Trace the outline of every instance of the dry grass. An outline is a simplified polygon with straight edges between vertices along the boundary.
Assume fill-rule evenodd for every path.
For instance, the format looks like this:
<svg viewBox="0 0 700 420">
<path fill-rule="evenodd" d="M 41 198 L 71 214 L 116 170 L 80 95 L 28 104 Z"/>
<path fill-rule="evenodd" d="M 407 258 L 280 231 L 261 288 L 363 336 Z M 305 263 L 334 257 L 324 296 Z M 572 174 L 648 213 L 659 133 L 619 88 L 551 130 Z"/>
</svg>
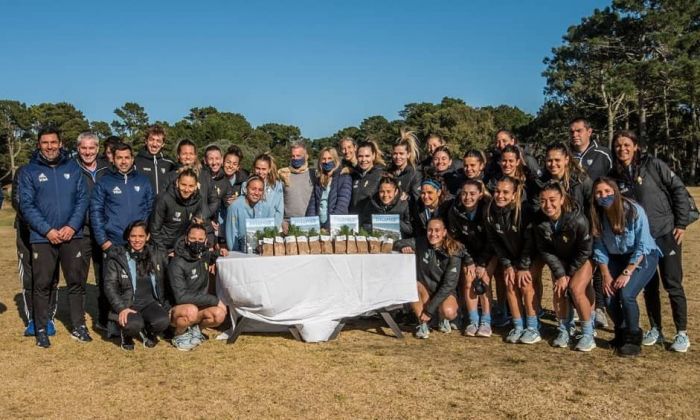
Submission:
<svg viewBox="0 0 700 420">
<path fill-rule="evenodd" d="M 572 417 L 578 418 L 697 417 L 696 396 L 700 390 L 700 354 L 694 346 L 686 355 L 674 354 L 657 347 L 644 349 L 643 356 L 632 360 L 618 358 L 603 346 L 610 333 L 599 334 L 599 348 L 589 354 L 554 349 L 544 342 L 534 346 L 505 345 L 497 335 L 490 339 L 467 339 L 456 334 L 433 334 L 429 340 L 421 341 L 408 337 L 403 342 L 377 333 L 378 322 L 359 322 L 342 333 L 338 341 L 321 344 L 305 344 L 293 341 L 290 335 L 243 335 L 234 346 L 212 341 L 189 353 L 179 352 L 163 342 L 153 350 L 138 348 L 132 354 L 121 351 L 114 343 L 97 338 L 92 344 L 84 345 L 72 341 L 62 323 L 49 351 L 36 348 L 32 339 L 22 337 L 22 325 L 17 308 L 18 290 L 13 229 L 0 226 L 0 268 L 0 367 L 4 396 L 0 402 L 2 418 L 41 417 L 83 418 L 88 417 L 164 417 L 197 418 L 243 417 L 381 418 Z M 700 222 L 691 228 L 686 238 L 685 259 L 691 337 L 697 339 L 700 291 L 694 279 L 700 274 L 700 261 L 695 257 L 700 249 Z M 59 320 L 67 319 L 65 296 L 61 298 Z M 94 287 L 90 287 L 89 312 L 94 313 Z M 674 330 L 667 310 L 664 322 L 669 334 Z M 544 334 L 551 339 L 551 327 Z"/>
</svg>

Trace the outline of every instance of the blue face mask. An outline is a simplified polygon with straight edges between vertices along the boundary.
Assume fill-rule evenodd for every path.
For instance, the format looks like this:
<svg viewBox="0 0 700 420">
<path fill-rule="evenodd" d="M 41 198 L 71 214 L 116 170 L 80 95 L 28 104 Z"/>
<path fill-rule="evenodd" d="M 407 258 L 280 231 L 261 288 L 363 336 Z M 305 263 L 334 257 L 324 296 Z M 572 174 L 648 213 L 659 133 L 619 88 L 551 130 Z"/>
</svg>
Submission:
<svg viewBox="0 0 700 420">
<path fill-rule="evenodd" d="M 615 197 L 614 194 L 613 194 L 603 197 L 596 198 L 596 200 L 597 204 L 606 209 L 611 207 L 614 202 Z"/>
<path fill-rule="evenodd" d="M 327 173 L 332 171 L 335 167 L 335 163 L 334 161 L 330 161 L 325 163 L 324 164 L 323 162 L 321 166 L 323 171 Z"/>
<path fill-rule="evenodd" d="M 290 164 L 291 167 L 295 169 L 299 169 L 300 168 L 304 165 L 306 161 L 305 158 L 301 158 L 297 159 L 291 159 Z"/>
</svg>

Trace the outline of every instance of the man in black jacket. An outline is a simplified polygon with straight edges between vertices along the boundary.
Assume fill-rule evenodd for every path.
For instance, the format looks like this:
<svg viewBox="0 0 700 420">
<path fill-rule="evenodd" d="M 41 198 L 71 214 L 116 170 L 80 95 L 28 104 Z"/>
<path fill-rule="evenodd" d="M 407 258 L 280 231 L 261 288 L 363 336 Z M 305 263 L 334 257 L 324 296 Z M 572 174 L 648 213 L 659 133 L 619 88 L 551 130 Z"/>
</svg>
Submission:
<svg viewBox="0 0 700 420">
<path fill-rule="evenodd" d="M 164 190 L 167 182 L 166 174 L 170 172 L 175 167 L 175 163 L 171 160 L 164 156 L 162 150 L 166 140 L 166 134 L 164 129 L 158 125 L 152 125 L 147 130 L 145 140 L 145 147 L 138 154 L 135 159 L 134 166 L 138 172 L 148 176 L 156 196 L 160 191 Z"/>
<path fill-rule="evenodd" d="M 168 266 L 168 273 L 174 304 L 171 315 L 171 323 L 175 328 L 175 335 L 172 341 L 173 345 L 180 350 L 186 351 L 194 348 L 206 339 L 202 333 L 200 328 L 215 327 L 223 322 L 227 312 L 226 306 L 214 295 L 209 293 L 209 274 L 214 271 L 216 256 L 208 250 L 206 242 L 206 231 L 203 225 L 194 223 L 190 226 L 184 236 L 178 240 L 175 250 L 175 255 Z"/>
</svg>

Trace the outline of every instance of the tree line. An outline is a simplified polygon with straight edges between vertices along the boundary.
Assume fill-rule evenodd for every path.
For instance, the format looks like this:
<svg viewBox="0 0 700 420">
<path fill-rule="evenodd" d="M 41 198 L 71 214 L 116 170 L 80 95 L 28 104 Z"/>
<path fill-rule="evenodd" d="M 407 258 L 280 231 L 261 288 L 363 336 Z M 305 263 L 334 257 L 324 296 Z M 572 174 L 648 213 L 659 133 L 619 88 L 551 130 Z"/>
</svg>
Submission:
<svg viewBox="0 0 700 420">
<path fill-rule="evenodd" d="M 282 162 L 286 161 L 288 144 L 298 140 L 308 140 L 313 156 L 323 147 L 336 144 L 343 137 L 375 140 L 383 150 L 388 150 L 402 127 L 414 130 L 422 140 L 430 134 L 440 134 L 457 155 L 471 148 L 488 149 L 497 130 L 508 129 L 536 152 L 552 141 L 568 139 L 568 122 L 575 117 L 584 116 L 592 122 L 599 142 L 610 145 L 614 131 L 621 129 L 634 129 L 650 153 L 663 158 L 689 183 L 695 183 L 700 152 L 700 2 L 693 0 L 613 0 L 609 7 L 595 10 L 578 24 L 569 27 L 562 40 L 544 60 L 545 103 L 534 116 L 510 105 L 474 107 L 457 98 L 444 97 L 440 103 L 408 103 L 398 113 L 399 118 L 391 121 L 382 116 L 369 116 L 355 126 L 343 128 L 329 137 L 314 139 L 305 138 L 298 126 L 274 123 L 252 126 L 243 114 L 219 110 L 211 106 L 194 108 L 178 122 L 151 121 L 146 110 L 138 103 L 128 102 L 115 109 L 113 121 L 88 121 L 82 112 L 69 103 L 46 103 L 30 105 L 14 100 L 0 100 L 0 175 L 3 183 L 7 183 L 14 169 L 28 160 L 37 127 L 51 123 L 60 129 L 69 148 L 81 131 L 92 130 L 102 137 L 118 135 L 138 149 L 143 143 L 143 132 L 148 125 L 156 123 L 167 128 L 169 153 L 178 138 L 190 138 L 200 147 L 213 143 L 239 145 L 245 154 L 244 164 L 250 163 L 253 155 L 268 150 Z"/>
</svg>

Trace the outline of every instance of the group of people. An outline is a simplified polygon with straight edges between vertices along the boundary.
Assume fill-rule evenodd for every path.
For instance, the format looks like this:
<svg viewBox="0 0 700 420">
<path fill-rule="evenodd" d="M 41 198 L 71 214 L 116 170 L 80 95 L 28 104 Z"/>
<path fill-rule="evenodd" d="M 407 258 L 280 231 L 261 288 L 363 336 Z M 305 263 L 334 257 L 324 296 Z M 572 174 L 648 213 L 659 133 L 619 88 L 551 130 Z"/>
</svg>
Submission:
<svg viewBox="0 0 700 420">
<path fill-rule="evenodd" d="M 574 313 L 578 315 L 582 329 L 574 348 L 585 352 L 596 347 L 594 327 L 607 325 L 606 311 L 614 324 L 613 345 L 622 356 L 638 355 L 642 346 L 662 343 L 660 283 L 669 293 L 676 332 L 669 349 L 684 353 L 688 348 L 686 300 L 682 284 L 681 243 L 690 218 L 691 201 L 681 180 L 659 159 L 643 154 L 634 132 L 623 131 L 614 135 L 614 153 L 593 141 L 591 125 L 581 117 L 570 122 L 570 142 L 548 145 L 542 166 L 520 146 L 511 131 L 499 130 L 492 151 L 469 150 L 458 158 L 437 134 L 425 138 L 424 160 L 416 134 L 403 130 L 386 157 L 375 142 L 342 138 L 337 146 L 322 148 L 313 168 L 304 142 L 291 144 L 288 167 L 278 168 L 274 158 L 265 152 L 254 158 L 250 174 L 241 167 L 243 155 L 239 147 L 206 146 L 200 162 L 196 145 L 187 138 L 176 143 L 177 163 L 162 155 L 167 133 L 157 125 L 147 129 L 144 149 L 137 153 L 117 138 L 106 139 L 103 156 L 98 156 L 99 140 L 92 132 L 79 135 L 75 158 L 63 149 L 59 133 L 52 129 L 41 130 L 31 162 L 18 170 L 13 187 L 13 203 L 17 211 L 17 243 L 27 322 L 26 335 L 35 337 L 37 346 L 50 347 L 59 263 L 68 286 L 73 339 L 91 341 L 85 322 L 85 286 L 91 260 L 98 286 L 98 315 L 94 326 L 121 337 L 121 348 L 133 349 L 136 336 L 149 348 L 168 330 L 177 349 L 189 350 L 207 340 L 201 329 L 224 323 L 227 310 L 211 287 L 216 258 L 231 251 L 245 251 L 246 220 L 272 217 L 280 231 L 287 231 L 290 217 L 318 216 L 322 229 L 328 229 L 331 215 L 358 214 L 361 226 L 371 229 L 372 214 L 398 214 L 402 239 L 394 244 L 397 251 L 416 254 L 418 302 L 411 304 L 418 338 L 428 338 L 432 326 L 446 333 L 458 327 L 468 336 L 491 337 L 493 325 L 513 324 L 505 342 L 531 344 L 541 341 L 542 269 L 546 265 L 552 273 L 553 303 L 559 330 L 551 345 L 567 348 L 575 338 Z M 636 297 L 643 290 L 651 327 L 645 334 L 641 329 Z"/>
</svg>

